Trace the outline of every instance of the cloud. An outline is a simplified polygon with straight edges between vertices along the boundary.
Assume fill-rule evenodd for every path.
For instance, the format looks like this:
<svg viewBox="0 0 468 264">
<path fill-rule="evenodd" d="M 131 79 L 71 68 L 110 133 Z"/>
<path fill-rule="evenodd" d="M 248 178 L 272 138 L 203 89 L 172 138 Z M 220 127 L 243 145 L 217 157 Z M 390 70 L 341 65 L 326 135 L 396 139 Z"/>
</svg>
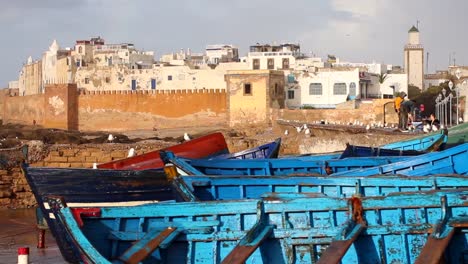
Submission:
<svg viewBox="0 0 468 264">
<path fill-rule="evenodd" d="M 348 14 L 354 19 L 371 19 L 376 17 L 378 11 L 379 1 L 375 0 L 355 0 L 351 1 L 347 0 L 331 0 L 331 6 L 335 12 L 343 12 Z"/>
</svg>

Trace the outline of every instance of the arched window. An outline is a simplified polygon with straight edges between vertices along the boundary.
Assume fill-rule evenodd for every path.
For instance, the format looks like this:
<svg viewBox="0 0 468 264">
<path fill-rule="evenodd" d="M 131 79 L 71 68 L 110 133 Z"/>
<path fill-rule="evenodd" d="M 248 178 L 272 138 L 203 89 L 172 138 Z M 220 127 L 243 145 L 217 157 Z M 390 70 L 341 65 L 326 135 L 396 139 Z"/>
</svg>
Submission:
<svg viewBox="0 0 468 264">
<path fill-rule="evenodd" d="M 78 51 L 79 54 L 83 53 L 82 52 L 82 46 L 79 46 Z"/>
<path fill-rule="evenodd" d="M 309 88 L 309 95 L 322 95 L 322 84 L 320 83 L 310 83 Z"/>
<path fill-rule="evenodd" d="M 336 95 L 346 95 L 346 83 L 335 83 L 333 87 L 333 94 Z"/>
<path fill-rule="evenodd" d="M 349 86 L 349 95 L 352 96 L 356 96 L 356 84 L 357 83 L 351 82 Z"/>
</svg>

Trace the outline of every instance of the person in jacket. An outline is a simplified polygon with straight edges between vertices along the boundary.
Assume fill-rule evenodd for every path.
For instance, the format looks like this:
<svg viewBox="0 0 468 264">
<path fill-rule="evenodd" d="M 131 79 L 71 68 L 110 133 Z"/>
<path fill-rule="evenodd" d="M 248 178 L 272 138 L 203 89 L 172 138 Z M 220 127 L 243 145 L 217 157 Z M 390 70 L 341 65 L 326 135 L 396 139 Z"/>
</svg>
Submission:
<svg viewBox="0 0 468 264">
<path fill-rule="evenodd" d="M 394 103 L 394 107 L 396 114 L 397 112 L 398 118 L 398 122 L 399 120 L 398 127 L 399 129 L 403 129 L 403 122 L 404 118 L 403 118 L 401 110 L 400 112 L 401 104 L 404 100 L 405 96 L 406 98 L 406 94 L 405 92 L 401 92 L 395 99 Z"/>
</svg>

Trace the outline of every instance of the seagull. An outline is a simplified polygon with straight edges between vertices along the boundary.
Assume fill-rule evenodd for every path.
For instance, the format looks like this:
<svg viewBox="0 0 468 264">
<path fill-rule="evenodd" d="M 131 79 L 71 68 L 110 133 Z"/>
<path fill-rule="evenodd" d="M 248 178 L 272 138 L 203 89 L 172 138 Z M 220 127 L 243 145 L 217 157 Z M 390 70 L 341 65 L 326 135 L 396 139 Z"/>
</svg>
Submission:
<svg viewBox="0 0 468 264">
<path fill-rule="evenodd" d="M 97 163 L 93 163 L 93 169 L 97 169 Z"/>
<path fill-rule="evenodd" d="M 131 157 L 135 156 L 135 149 L 134 148 L 130 148 L 128 152 L 128 153 L 127 157 Z"/>
<path fill-rule="evenodd" d="M 428 124 L 423 126 L 423 131 L 424 133 L 428 133 L 430 130 L 431 126 Z"/>
<path fill-rule="evenodd" d="M 302 131 L 302 127 L 295 127 L 298 134 L 299 133 Z"/>
<path fill-rule="evenodd" d="M 438 130 L 437 126 L 433 125 L 432 126 L 432 130 L 434 131 L 438 131 Z"/>
<path fill-rule="evenodd" d="M 310 129 L 308 128 L 306 129 L 305 130 L 305 135 L 310 135 L 311 133 Z"/>
<path fill-rule="evenodd" d="M 290 132 L 286 129 L 284 132 L 284 135 L 288 135 L 289 133 Z"/>
<path fill-rule="evenodd" d="M 308 128 L 307 124 L 304 124 L 303 127 L 303 129 L 307 129 Z"/>
<path fill-rule="evenodd" d="M 370 128 L 370 125 L 368 124 L 366 127 L 367 132 Z"/>
<path fill-rule="evenodd" d="M 109 134 L 108 139 L 108 140 L 111 144 L 115 138 L 114 137 L 112 134 Z"/>
<path fill-rule="evenodd" d="M 184 140 L 187 141 L 191 140 L 191 139 L 187 133 L 184 133 Z"/>
</svg>

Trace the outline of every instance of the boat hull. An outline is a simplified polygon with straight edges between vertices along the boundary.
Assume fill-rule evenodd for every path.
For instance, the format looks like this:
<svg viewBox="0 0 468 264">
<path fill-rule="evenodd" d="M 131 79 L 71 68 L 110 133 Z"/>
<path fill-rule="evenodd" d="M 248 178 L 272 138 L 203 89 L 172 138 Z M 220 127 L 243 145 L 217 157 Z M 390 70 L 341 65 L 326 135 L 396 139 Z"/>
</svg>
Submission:
<svg viewBox="0 0 468 264">
<path fill-rule="evenodd" d="M 198 138 L 176 145 L 163 149 L 172 151 L 183 157 L 192 158 L 207 158 L 228 153 L 228 148 L 224 137 L 222 133 L 215 133 Z M 159 150 L 157 150 L 133 157 L 101 164 L 97 166 L 100 169 L 132 170 L 158 169 L 163 167 L 164 165 L 160 158 Z"/>
</svg>

